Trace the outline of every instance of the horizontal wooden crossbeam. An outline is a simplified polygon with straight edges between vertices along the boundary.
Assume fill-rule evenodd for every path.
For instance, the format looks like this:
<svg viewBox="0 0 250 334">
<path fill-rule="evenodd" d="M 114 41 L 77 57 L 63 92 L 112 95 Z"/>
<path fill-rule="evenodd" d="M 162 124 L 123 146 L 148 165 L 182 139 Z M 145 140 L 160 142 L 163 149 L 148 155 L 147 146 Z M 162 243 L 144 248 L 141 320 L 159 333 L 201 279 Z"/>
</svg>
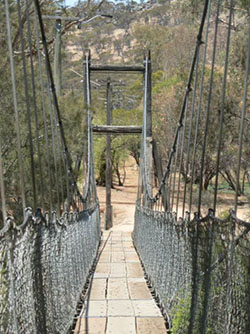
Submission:
<svg viewBox="0 0 250 334">
<path fill-rule="evenodd" d="M 145 70 L 143 66 L 135 66 L 123 65 L 119 66 L 115 65 L 91 65 L 90 67 L 90 71 L 103 72 L 103 71 L 108 72 L 140 72 L 144 73 L 144 69 Z"/>
<path fill-rule="evenodd" d="M 93 132 L 99 134 L 140 134 L 142 131 L 142 127 L 140 126 L 122 126 L 104 125 L 97 125 L 93 126 Z"/>
</svg>

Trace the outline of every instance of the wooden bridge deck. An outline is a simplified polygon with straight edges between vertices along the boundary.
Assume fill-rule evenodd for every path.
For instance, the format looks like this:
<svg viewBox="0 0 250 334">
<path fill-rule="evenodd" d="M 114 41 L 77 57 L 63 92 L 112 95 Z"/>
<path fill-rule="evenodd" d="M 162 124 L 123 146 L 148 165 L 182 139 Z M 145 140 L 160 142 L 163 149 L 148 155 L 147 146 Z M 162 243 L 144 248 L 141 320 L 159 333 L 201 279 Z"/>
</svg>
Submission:
<svg viewBox="0 0 250 334">
<path fill-rule="evenodd" d="M 93 277 L 90 284 L 88 294 L 88 299 L 82 310 L 75 329 L 75 334 L 160 334 L 165 334 L 166 330 L 163 318 L 160 311 L 151 295 L 146 283 L 139 259 L 132 242 L 131 235 L 132 225 L 125 225 L 123 224 L 103 233 L 102 242 L 100 249 L 100 258 Z"/>
</svg>

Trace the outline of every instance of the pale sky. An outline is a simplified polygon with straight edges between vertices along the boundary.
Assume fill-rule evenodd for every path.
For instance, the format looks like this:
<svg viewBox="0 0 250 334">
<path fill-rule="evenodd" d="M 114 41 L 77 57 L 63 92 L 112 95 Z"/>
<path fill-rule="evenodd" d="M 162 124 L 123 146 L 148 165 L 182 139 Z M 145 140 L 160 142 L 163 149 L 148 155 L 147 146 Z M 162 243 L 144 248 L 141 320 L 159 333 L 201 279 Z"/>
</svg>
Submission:
<svg viewBox="0 0 250 334">
<path fill-rule="evenodd" d="M 66 6 L 70 6 L 74 5 L 77 1 L 75 0 L 65 0 L 65 4 Z"/>
<path fill-rule="evenodd" d="M 79 1 L 75 0 L 65 0 L 65 5 L 67 6 L 71 6 L 77 3 Z M 140 1 L 141 0 L 136 0 L 134 1 L 139 3 Z"/>
</svg>

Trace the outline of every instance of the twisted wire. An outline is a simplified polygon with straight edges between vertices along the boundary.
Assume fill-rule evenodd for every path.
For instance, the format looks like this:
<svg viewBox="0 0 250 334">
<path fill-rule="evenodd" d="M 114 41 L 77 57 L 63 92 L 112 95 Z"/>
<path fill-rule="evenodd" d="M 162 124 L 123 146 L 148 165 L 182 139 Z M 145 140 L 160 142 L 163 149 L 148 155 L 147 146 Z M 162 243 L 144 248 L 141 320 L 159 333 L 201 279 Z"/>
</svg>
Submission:
<svg viewBox="0 0 250 334">
<path fill-rule="evenodd" d="M 20 184 L 20 188 L 22 203 L 23 210 L 25 209 L 26 205 L 25 191 L 24 182 L 24 171 L 22 155 L 21 143 L 20 126 L 19 113 L 17 101 L 17 93 L 15 73 L 15 65 L 14 61 L 12 44 L 11 35 L 10 19 L 9 8 L 9 4 L 8 0 L 5 0 L 5 10 L 6 22 L 7 34 L 9 54 L 10 61 L 11 79 L 13 98 L 13 103 L 15 114 L 15 126 L 17 138 L 18 163 L 19 168 Z"/>
<path fill-rule="evenodd" d="M 216 163 L 216 177 L 215 182 L 214 203 L 213 208 L 215 212 L 216 211 L 217 199 L 218 190 L 219 172 L 221 153 L 223 134 L 223 126 L 225 110 L 225 104 L 226 94 L 227 82 L 228 70 L 229 60 L 230 44 L 231 34 L 231 30 L 229 27 L 227 35 L 226 53 L 225 57 L 224 74 L 223 76 L 222 95 L 221 105 L 220 116 L 218 134 L 218 145 Z M 234 0 L 230 0 L 230 8 L 228 26 L 231 27 L 233 16 Z"/>
<path fill-rule="evenodd" d="M 17 0 L 18 17 L 19 29 L 21 44 L 21 50 L 22 62 L 24 77 L 24 85 L 25 99 L 27 116 L 28 130 L 29 135 L 28 136 L 29 143 L 30 159 L 31 172 L 32 186 L 32 190 L 33 207 L 36 208 L 37 206 L 37 192 L 36 177 L 35 173 L 34 156 L 33 138 L 31 120 L 31 110 L 29 94 L 28 79 L 26 62 L 25 55 L 24 36 L 23 29 L 21 21 L 22 21 L 21 14 L 21 7 L 20 0 Z"/>
<path fill-rule="evenodd" d="M 231 37 L 233 31 L 234 0 L 230 1 L 229 8 L 222 6 L 222 0 L 208 2 L 206 18 L 207 23 L 202 65 L 198 64 L 200 49 L 196 47 L 196 56 L 193 71 L 193 93 L 191 107 L 187 106 L 189 94 L 185 95 L 184 103 L 185 107 L 176 141 L 172 146 L 173 154 L 166 180 L 170 188 L 170 211 L 164 211 L 162 204 L 163 197 L 159 190 L 162 185 L 156 190 L 156 195 L 150 198 L 146 183 L 147 171 L 143 166 L 145 158 L 145 129 L 142 138 L 140 168 L 138 195 L 133 236 L 135 245 L 145 269 L 147 277 L 168 322 L 171 332 L 179 334 L 213 333 L 217 334 L 248 333 L 250 321 L 249 308 L 250 295 L 249 291 L 250 249 L 249 239 L 250 223 L 237 217 L 238 195 L 240 188 L 241 167 L 247 156 L 244 145 L 247 141 L 246 124 L 247 116 L 249 76 L 250 36 L 248 36 L 245 71 L 242 75 L 242 85 L 232 78 L 229 85 L 229 63 L 231 59 Z M 224 149 L 231 153 L 231 142 L 227 144 L 226 129 L 224 120 L 227 110 L 227 95 L 232 87 L 231 83 L 240 85 L 237 103 L 233 108 L 241 110 L 240 122 L 232 126 L 236 133 L 239 124 L 236 166 L 223 166 L 220 160 Z M 221 204 L 218 197 L 219 173 L 224 168 L 232 169 L 236 175 L 233 199 L 235 210 L 225 211 L 225 205 Z M 218 43 L 221 37 L 219 28 L 225 29 L 225 22 L 221 18 L 228 10 L 229 15 L 226 24 L 225 36 L 226 34 L 225 48 Z M 207 168 L 211 168 L 216 180 L 205 193 L 204 188 L 208 177 Z M 214 208 L 207 211 L 206 197 L 211 191 Z M 179 203 L 181 199 L 183 189 L 182 218 L 177 219 Z M 224 57 L 223 63 L 224 73 L 220 74 L 221 58 L 218 59 L 219 65 L 215 62 L 217 55 Z M 187 192 L 189 168 L 192 174 L 189 198 Z M 216 144 L 215 163 L 213 152 L 207 151 Z M 192 219 L 190 210 L 196 206 L 197 210 Z M 187 199 L 190 211 L 184 214 Z M 197 167 L 198 173 L 198 183 L 194 172 Z M 186 179 L 181 180 L 182 172 L 186 174 Z M 219 203 L 221 210 L 214 211 Z M 175 203 L 177 213 L 172 212 Z M 215 105 L 219 96 L 219 106 Z M 230 164 L 232 160 L 226 160 L 226 164 Z M 197 189 L 197 199 L 193 196 Z M 216 18 L 212 26 L 212 17 Z M 234 136 L 233 147 L 236 147 Z M 157 204 L 149 205 L 149 201 Z M 213 141 L 212 135 L 218 142 Z M 176 185 L 177 174 L 179 178 Z M 185 160 L 185 168 L 182 167 Z"/>
<path fill-rule="evenodd" d="M 178 122 L 178 126 L 177 126 L 172 146 L 171 147 L 170 154 L 168 160 L 167 166 L 159 186 L 155 195 L 151 196 L 149 192 L 146 189 L 146 195 L 148 200 L 154 203 L 159 199 L 166 181 L 169 176 L 172 163 L 176 150 L 177 140 L 179 136 L 180 131 L 183 126 L 183 122 L 188 98 L 189 95 L 192 90 L 191 85 L 193 78 L 196 63 L 200 47 L 203 44 L 202 39 L 203 31 L 206 19 L 209 2 L 209 0 L 206 0 L 204 6 L 201 22 L 199 29 L 198 35 L 197 36 L 196 45 L 188 78 L 187 82 L 186 89 Z M 143 123 L 143 127 L 147 126 Z M 145 188 L 147 189 L 147 185 L 145 184 Z M 144 137 L 144 142 L 146 139 Z"/>
<path fill-rule="evenodd" d="M 49 79 L 50 88 L 57 119 L 58 120 L 58 124 L 60 131 L 61 140 L 65 157 L 67 164 L 69 175 L 72 181 L 72 185 L 77 195 L 82 202 L 84 202 L 84 200 L 78 188 L 77 181 L 76 183 L 75 177 L 72 166 L 72 162 L 69 150 L 66 141 L 66 139 L 63 126 L 57 97 L 54 82 L 51 66 L 49 58 L 49 54 L 48 49 L 42 17 L 39 1 L 38 0 L 34 0 L 36 10 L 38 18 L 43 46 L 45 55 L 46 66 Z"/>
</svg>

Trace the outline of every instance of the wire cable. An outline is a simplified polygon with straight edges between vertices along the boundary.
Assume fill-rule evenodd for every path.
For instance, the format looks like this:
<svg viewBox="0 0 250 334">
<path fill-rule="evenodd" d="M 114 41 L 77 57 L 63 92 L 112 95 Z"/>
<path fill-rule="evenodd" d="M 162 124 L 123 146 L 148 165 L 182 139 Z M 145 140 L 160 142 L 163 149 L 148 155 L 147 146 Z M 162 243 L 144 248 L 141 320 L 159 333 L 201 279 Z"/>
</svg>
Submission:
<svg viewBox="0 0 250 334">
<path fill-rule="evenodd" d="M 16 86 L 15 69 L 15 65 L 14 61 L 12 44 L 10 23 L 9 6 L 8 0 L 5 0 L 5 9 L 6 21 L 7 33 L 9 53 L 10 60 L 11 78 L 12 86 L 13 102 L 15 114 L 15 124 L 17 139 L 18 162 L 19 170 L 20 189 L 22 202 L 23 212 L 24 212 L 26 205 L 25 191 L 24 182 L 24 171 L 22 155 L 21 142 L 20 126 L 19 113 L 17 101 L 17 91 Z"/>
</svg>

